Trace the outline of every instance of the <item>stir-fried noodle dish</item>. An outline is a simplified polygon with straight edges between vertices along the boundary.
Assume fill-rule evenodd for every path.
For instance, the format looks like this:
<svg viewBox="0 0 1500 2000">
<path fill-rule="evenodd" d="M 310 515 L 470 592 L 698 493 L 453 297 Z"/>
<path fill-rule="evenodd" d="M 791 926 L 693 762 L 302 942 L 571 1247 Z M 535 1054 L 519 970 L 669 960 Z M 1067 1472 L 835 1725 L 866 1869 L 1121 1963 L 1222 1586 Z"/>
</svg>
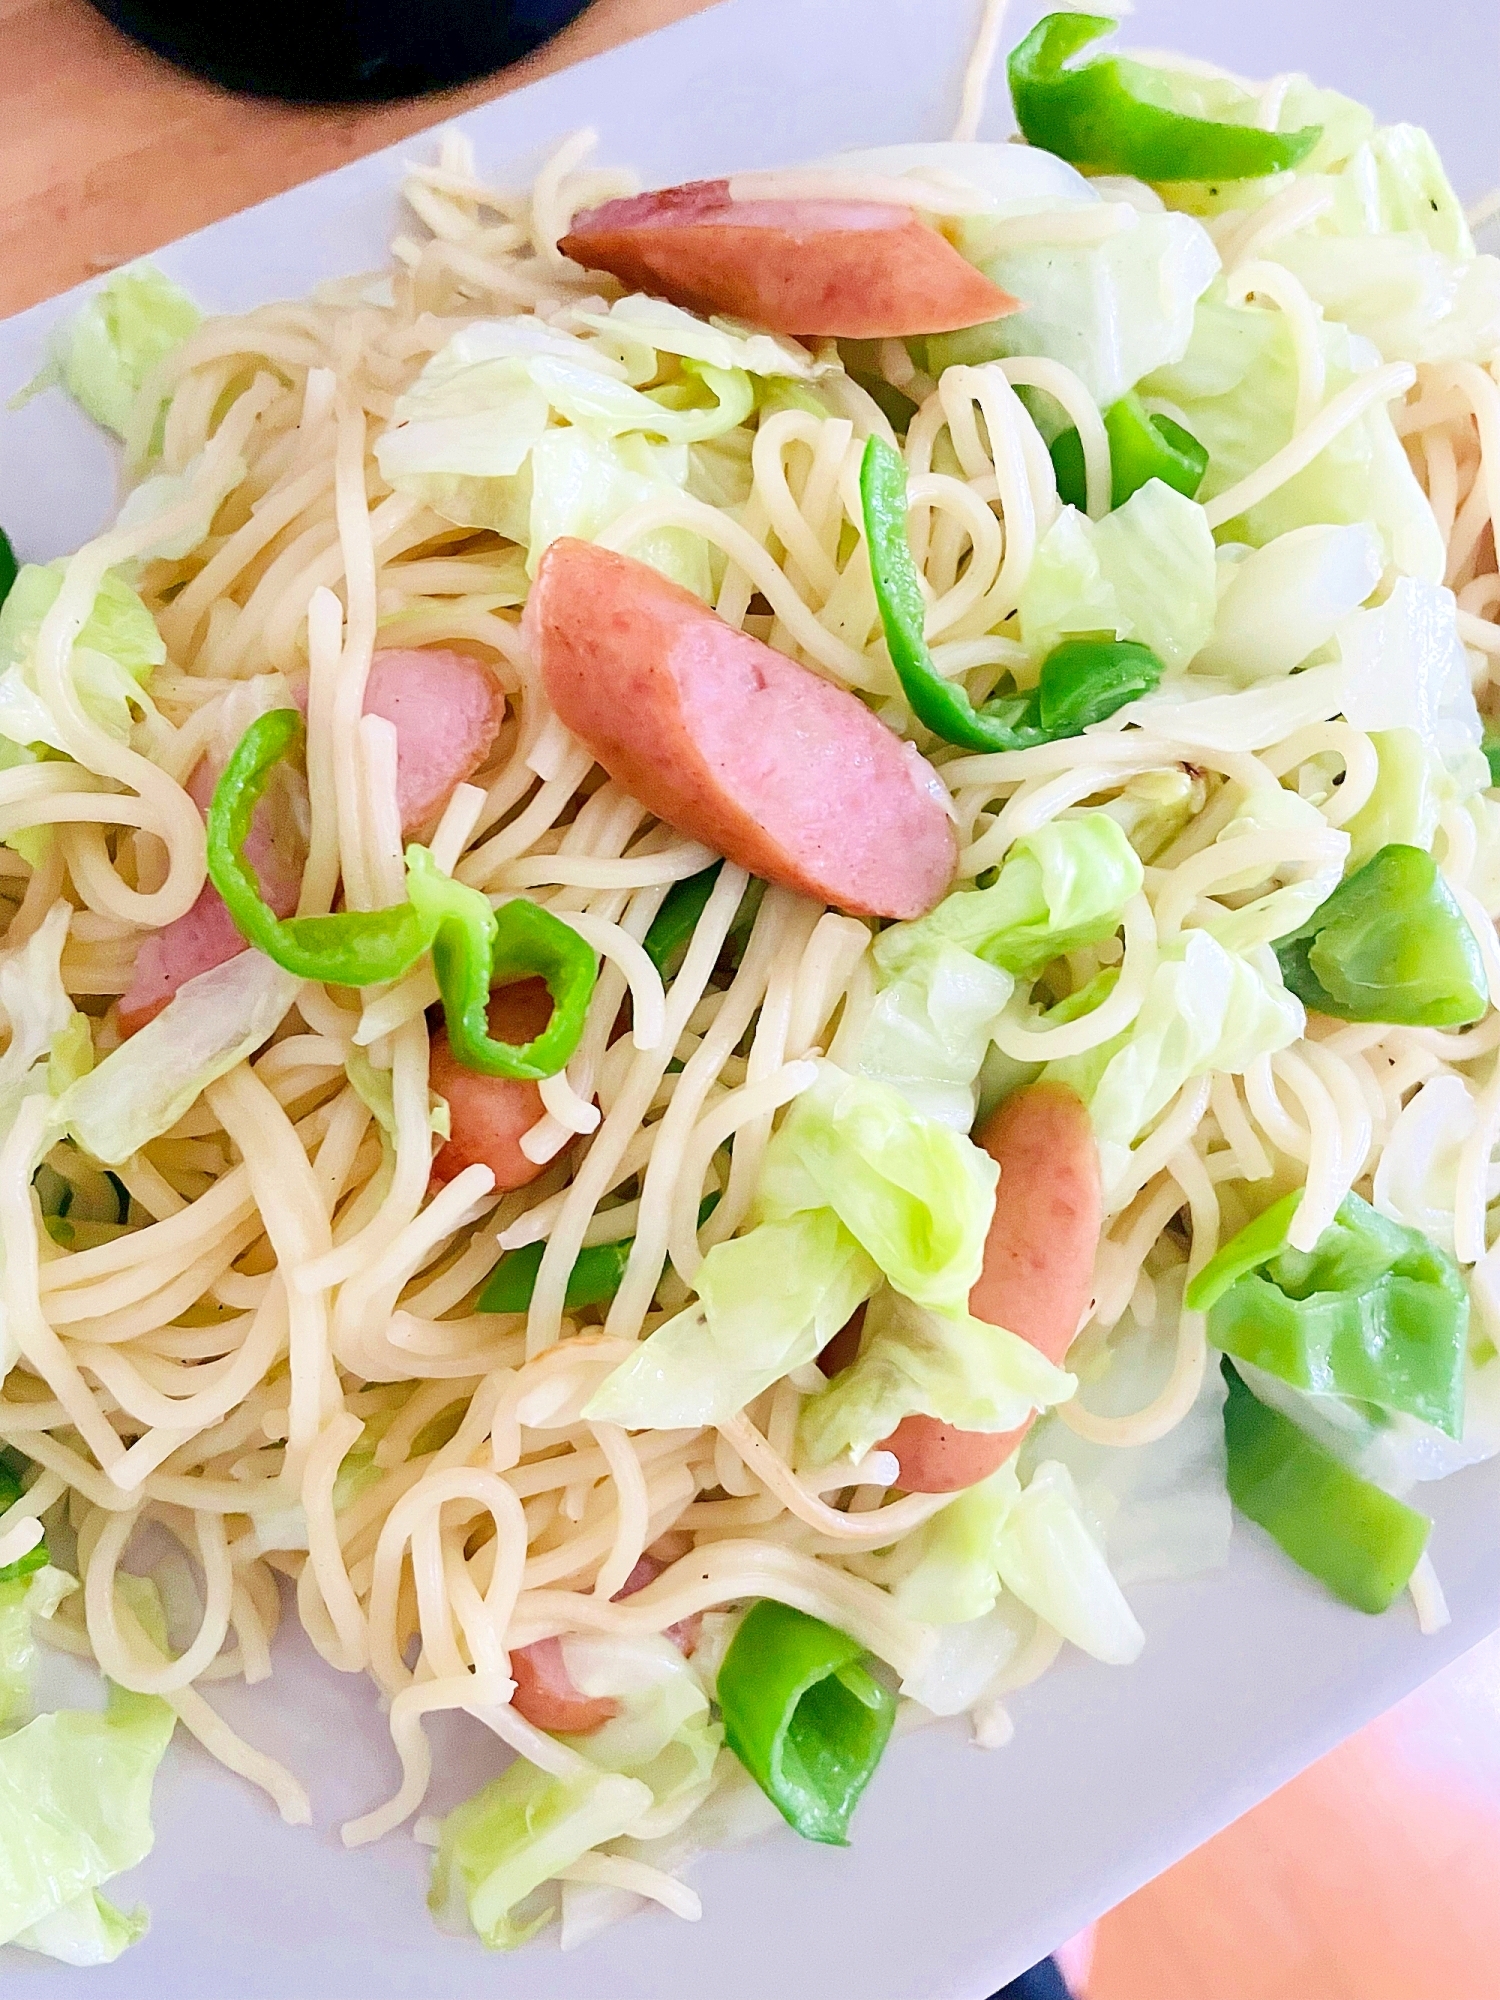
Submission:
<svg viewBox="0 0 1500 2000">
<path fill-rule="evenodd" d="M 344 1842 L 425 1841 L 439 1920 L 509 1947 L 557 1917 L 568 1945 L 648 1900 L 695 1918 L 687 1861 L 774 1822 L 837 1844 L 895 1729 L 963 1714 L 981 1747 L 1009 1739 L 1011 1697 L 1069 1646 L 1124 1667 L 1146 1643 L 1127 1588 L 1223 1563 L 1235 1511 L 1351 1611 L 1444 1622 L 1420 1485 L 1500 1451 L 1500 1287 L 1490 1242 L 1500 1128 L 1499 766 L 1500 286 L 1426 136 L 1293 74 L 1254 86 L 1186 59 L 1119 57 L 1094 17 L 1052 14 L 1008 58 L 1019 140 L 975 142 L 987 52 L 971 66 L 958 136 L 647 193 L 575 136 L 519 191 L 490 186 L 459 134 L 410 176 L 390 267 L 236 317 L 210 317 L 150 266 L 116 273 L 56 336 L 42 374 L 123 440 L 124 504 L 77 554 L 0 572 L 0 1252 L 0 1938 L 83 1964 L 112 1958 L 146 1923 L 99 1892 L 151 1847 L 151 1780 L 178 1726 L 295 1822 L 311 1816 L 304 1784 L 219 1714 L 217 1683 L 273 1681 L 278 1620 L 294 1615 L 331 1673 L 373 1678 L 392 1736 Z M 434 1816 L 429 1720 L 461 1709 L 499 1739 L 454 1811 Z M 33 1713 L 36 1640 L 96 1661 L 108 1705 Z"/>
</svg>

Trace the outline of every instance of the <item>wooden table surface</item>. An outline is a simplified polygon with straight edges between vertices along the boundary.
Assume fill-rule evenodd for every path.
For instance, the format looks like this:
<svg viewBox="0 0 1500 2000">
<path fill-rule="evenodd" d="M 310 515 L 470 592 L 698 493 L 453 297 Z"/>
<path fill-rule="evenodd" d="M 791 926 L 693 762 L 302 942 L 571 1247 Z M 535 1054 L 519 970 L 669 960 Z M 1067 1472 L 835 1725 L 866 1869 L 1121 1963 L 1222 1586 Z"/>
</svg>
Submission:
<svg viewBox="0 0 1500 2000">
<path fill-rule="evenodd" d="M 545 74 L 702 9 L 710 0 L 601 0 L 530 62 L 461 90 L 374 108 L 307 108 L 234 97 L 188 76 L 131 44 L 81 0 L 0 0 L 0 319 L 224 216 Z"/>
</svg>

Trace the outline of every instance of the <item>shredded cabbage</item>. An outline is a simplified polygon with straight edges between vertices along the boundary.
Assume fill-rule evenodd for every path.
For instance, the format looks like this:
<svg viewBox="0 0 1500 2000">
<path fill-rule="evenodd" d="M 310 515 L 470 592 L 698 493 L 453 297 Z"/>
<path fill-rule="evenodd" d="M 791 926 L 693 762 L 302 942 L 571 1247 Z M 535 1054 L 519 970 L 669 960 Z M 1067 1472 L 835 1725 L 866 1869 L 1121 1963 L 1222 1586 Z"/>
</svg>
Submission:
<svg viewBox="0 0 1500 2000">
<path fill-rule="evenodd" d="M 1166 942 L 1132 1028 L 1099 1048 L 1048 1064 L 1043 1075 L 1070 1085 L 1089 1106 L 1098 1142 L 1106 1204 L 1129 1172 L 1129 1146 L 1162 1111 L 1185 1082 L 1213 1071 L 1240 1072 L 1259 1056 L 1288 1046 L 1300 1038 L 1306 1025 L 1302 1003 L 1285 988 L 1274 956 L 1266 945 L 1245 952 L 1231 951 L 1204 930 L 1194 929 Z"/>
<path fill-rule="evenodd" d="M 56 1120 L 94 1160 L 116 1166 L 174 1125 L 207 1086 L 233 1068 L 272 1034 L 290 1007 L 301 983 L 258 952 L 248 950 L 185 983 L 160 1014 L 66 1091 L 56 1106 Z"/>
<path fill-rule="evenodd" d="M 151 709 L 144 689 L 153 668 L 165 662 L 166 649 L 150 613 L 130 585 L 113 572 L 106 575 L 74 647 L 71 662 L 74 686 L 85 709 L 98 724 L 122 742 L 128 737 L 133 723 L 132 708 Z M 43 745 L 63 751 L 58 725 L 36 689 L 34 671 L 35 642 L 44 618 L 60 591 L 66 564 L 60 561 L 47 566 L 23 565 L 0 609 L 0 735 L 20 746 Z"/>
<path fill-rule="evenodd" d="M 1024 642 L 1037 663 L 1067 636 L 1105 632 L 1149 645 L 1169 670 L 1185 668 L 1213 632 L 1217 603 L 1217 573 L 1213 538 L 1201 507 L 1154 478 L 1099 522 L 1092 522 L 1073 508 L 1065 508 L 1042 539 L 1020 592 L 1019 615 Z"/>
<path fill-rule="evenodd" d="M 94 420 L 124 437 L 136 396 L 155 367 L 195 331 L 203 317 L 189 295 L 149 263 L 142 262 L 112 272 L 55 336 L 49 361 L 17 401 L 59 382 Z"/>
<path fill-rule="evenodd" d="M 867 1308 L 860 1352 L 856 1361 L 802 1406 L 799 1433 L 803 1454 L 815 1465 L 825 1464 L 846 1451 L 856 1464 L 907 1415 L 923 1412 L 959 1429 L 999 1433 L 1019 1428 L 1034 1411 L 1068 1399 L 1076 1381 L 1019 1336 L 971 1316 L 963 1306 L 936 1313 L 925 1309 L 891 1289 L 879 1293 Z"/>
</svg>

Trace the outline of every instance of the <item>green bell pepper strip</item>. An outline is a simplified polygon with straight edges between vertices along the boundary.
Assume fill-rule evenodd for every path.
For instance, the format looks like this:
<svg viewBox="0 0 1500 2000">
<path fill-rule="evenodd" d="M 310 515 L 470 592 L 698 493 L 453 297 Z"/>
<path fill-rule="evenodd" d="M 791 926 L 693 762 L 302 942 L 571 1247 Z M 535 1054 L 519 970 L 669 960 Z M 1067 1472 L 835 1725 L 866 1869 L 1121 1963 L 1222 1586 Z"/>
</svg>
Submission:
<svg viewBox="0 0 1500 2000">
<path fill-rule="evenodd" d="M 1487 977 L 1476 939 L 1431 856 L 1416 846 L 1391 842 L 1340 885 L 1301 928 L 1276 941 L 1274 946 L 1286 986 L 1314 1010 L 1344 1020 L 1441 1027 L 1462 1025 L 1481 1018 L 1489 1006 Z"/>
<path fill-rule="evenodd" d="M 22 1579 L 47 1565 L 50 1556 L 44 1539 L 13 1562 L 0 1567 L 0 1584 Z M 0 1514 L 4 1513 L 22 1496 L 23 1487 L 20 1479 L 8 1464 L 0 1459 Z"/>
<path fill-rule="evenodd" d="M 1260 178 L 1294 168 L 1315 146 L 1323 128 L 1313 125 L 1287 134 L 1186 115 L 1151 100 L 1163 85 L 1150 65 L 1117 56 L 1098 56 L 1068 68 L 1069 59 L 1119 25 L 1109 17 L 1059 11 L 1045 17 L 1008 56 L 1007 72 L 1017 121 L 1027 141 L 1079 166 L 1154 182 L 1221 182 Z"/>
<path fill-rule="evenodd" d="M 610 1302 L 620 1287 L 634 1243 L 634 1237 L 582 1248 L 576 1258 L 565 1289 L 564 1309 L 569 1311 Z M 476 1304 L 476 1311 L 491 1313 L 523 1313 L 529 1310 L 546 1243 L 535 1242 L 506 1253 L 494 1269 Z M 697 1219 L 700 1229 L 721 1198 L 717 1190 L 701 1202 Z"/>
<path fill-rule="evenodd" d="M 16 580 L 18 573 L 18 565 L 12 545 L 4 531 L 0 528 L 0 606 L 4 602 Z"/>
<path fill-rule="evenodd" d="M 1207 1313 L 1207 1338 L 1212 1345 L 1308 1393 L 1334 1395 L 1414 1417 L 1456 1438 L 1462 1433 L 1469 1302 L 1457 1262 L 1421 1232 L 1388 1219 L 1351 1192 L 1311 1252 L 1292 1250 L 1285 1240 L 1301 1191 L 1278 1202 L 1227 1244 L 1189 1287 L 1185 1303 Z"/>
<path fill-rule="evenodd" d="M 1371 1614 L 1386 1611 L 1405 1588 L 1424 1550 L 1431 1527 L 1430 1520 L 1353 1472 L 1285 1417 L 1257 1400 L 1227 1359 L 1221 1364 L 1229 1391 L 1224 1413 L 1229 1492 L 1235 1507 L 1273 1536 L 1288 1556 L 1346 1604 Z"/>
<path fill-rule="evenodd" d="M 1148 412 L 1133 390 L 1105 409 L 1103 419 L 1110 446 L 1112 509 L 1122 505 L 1154 477 L 1190 499 L 1195 496 L 1207 470 L 1208 451 L 1190 432 L 1167 416 Z M 1086 476 L 1082 444 L 1076 427 L 1061 431 L 1049 448 L 1061 500 L 1082 510 L 1086 509 Z"/>
<path fill-rule="evenodd" d="M 1489 768 L 1491 789 L 1500 786 L 1500 737 L 1493 734 L 1486 728 L 1481 746 Z M 0 591 L 1 599 L 4 591 Z"/>
<path fill-rule="evenodd" d="M 906 469 L 898 452 L 874 435 L 866 443 L 860 474 L 862 508 L 873 583 L 891 661 L 916 720 L 945 741 L 976 752 L 1012 751 L 1073 735 L 1158 685 L 1163 665 L 1148 646 L 1107 636 L 1082 636 L 1062 642 L 1043 663 L 1038 687 L 1025 694 L 1000 695 L 976 711 L 965 689 L 938 674 L 925 640 L 925 606 L 906 530 Z"/>
<path fill-rule="evenodd" d="M 430 926 L 433 968 L 442 1000 L 450 1049 L 463 1066 L 484 1074 L 536 1082 L 561 1071 L 581 1039 L 598 970 L 593 951 L 581 937 L 549 912 L 519 897 L 493 911 L 484 896 L 442 873 L 425 848 L 414 846 L 407 851 L 408 893 L 420 917 Z M 554 1003 L 548 1026 L 530 1043 L 521 1047 L 491 1038 L 486 1014 L 493 985 L 542 976 Z"/>
<path fill-rule="evenodd" d="M 561 1071 L 581 1037 L 596 974 L 594 954 L 582 938 L 548 912 L 522 898 L 504 905 L 497 915 L 483 895 L 441 873 L 424 847 L 407 849 L 408 900 L 389 909 L 281 919 L 266 904 L 244 849 L 253 816 L 278 761 L 301 744 L 304 723 L 297 709 L 277 709 L 260 716 L 244 733 L 217 784 L 207 823 L 207 870 L 242 936 L 298 978 L 356 987 L 398 979 L 425 953 L 431 950 L 451 1048 L 461 1064 L 483 1073 L 536 1081 Z M 496 1041 L 488 1035 L 487 1008 L 491 986 L 538 975 L 544 978 L 555 1005 L 543 1033 L 524 1047 Z"/>
<path fill-rule="evenodd" d="M 794 1608 L 769 1599 L 756 1602 L 737 1629 L 718 1673 L 717 1692 L 727 1744 L 794 1830 L 809 1840 L 846 1846 L 849 1820 L 882 1755 L 895 1719 L 896 1697 L 864 1667 L 865 1649 L 852 1637 Z"/>
<path fill-rule="evenodd" d="M 673 884 L 646 933 L 642 946 L 664 981 L 677 970 L 723 866 L 723 862 L 716 862 L 697 874 Z"/>
</svg>

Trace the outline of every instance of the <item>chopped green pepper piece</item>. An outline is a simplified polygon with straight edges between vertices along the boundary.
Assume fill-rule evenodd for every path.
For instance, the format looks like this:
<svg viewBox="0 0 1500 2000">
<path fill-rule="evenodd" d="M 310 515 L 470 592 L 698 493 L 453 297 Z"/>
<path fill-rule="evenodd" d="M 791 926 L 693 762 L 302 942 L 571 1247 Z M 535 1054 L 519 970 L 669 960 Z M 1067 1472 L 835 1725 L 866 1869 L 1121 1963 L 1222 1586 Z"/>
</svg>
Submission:
<svg viewBox="0 0 1500 2000">
<path fill-rule="evenodd" d="M 1491 789 L 1500 786 L 1500 736 L 1496 736 L 1486 729 L 1484 733 L 1482 748 L 1489 767 Z"/>
<path fill-rule="evenodd" d="M 976 711 L 965 689 L 938 674 L 925 640 L 925 608 L 906 530 L 906 470 L 900 455 L 874 435 L 866 443 L 861 470 L 861 494 L 871 573 L 891 660 L 914 716 L 947 743 L 982 752 L 1017 750 L 1075 734 L 1156 686 L 1164 668 L 1149 647 L 1110 636 L 1082 636 L 1062 642 L 1043 664 L 1037 689 L 997 696 Z"/>
<path fill-rule="evenodd" d="M 550 913 L 520 897 L 493 911 L 484 895 L 443 875 L 423 846 L 407 848 L 408 900 L 389 909 L 281 919 L 265 902 L 244 849 L 254 812 L 277 762 L 301 743 L 304 723 L 297 709 L 279 709 L 263 714 L 247 729 L 221 774 L 208 814 L 207 870 L 243 936 L 274 961 L 300 978 L 356 987 L 398 979 L 429 949 L 443 1003 L 450 1046 L 460 1063 L 479 1072 L 532 1081 L 561 1071 L 580 1040 L 596 975 L 595 955 L 582 938 Z M 534 976 L 543 977 L 555 1003 L 546 1029 L 525 1047 L 495 1041 L 488 1035 L 487 1008 L 491 986 Z"/>
<path fill-rule="evenodd" d="M 1309 1007 L 1338 1019 L 1420 1026 L 1459 1026 L 1481 1018 L 1489 1004 L 1485 968 L 1473 932 L 1430 855 L 1416 846 L 1394 843 L 1382 847 L 1365 865 L 1348 877 L 1299 929 L 1276 941 L 1275 949 L 1287 987 Z"/>
<path fill-rule="evenodd" d="M 1207 1337 L 1213 1345 L 1308 1393 L 1336 1395 L 1415 1417 L 1457 1438 L 1462 1430 L 1469 1305 L 1464 1279 L 1455 1261 L 1421 1232 L 1391 1220 L 1351 1192 L 1311 1252 L 1292 1250 L 1285 1241 L 1301 1190 L 1275 1204 L 1224 1247 L 1187 1290 L 1189 1308 L 1208 1311 Z"/>
<path fill-rule="evenodd" d="M 46 1566 L 50 1556 L 44 1539 L 13 1562 L 0 1567 L 0 1584 L 21 1579 Z M 0 1459 L 0 1514 L 5 1513 L 22 1495 L 24 1489 L 20 1478 L 8 1463 Z"/>
<path fill-rule="evenodd" d="M 643 947 L 664 981 L 677 972 L 723 865 L 721 860 L 692 876 L 673 884 L 651 924 L 643 941 Z"/>
<path fill-rule="evenodd" d="M 620 1287 L 633 1243 L 633 1237 L 614 1242 L 585 1247 L 578 1254 L 567 1282 L 564 1305 L 568 1311 L 609 1302 Z M 476 1310 L 487 1313 L 523 1313 L 529 1310 L 545 1247 L 544 1242 L 536 1242 L 507 1253 L 496 1267 L 479 1298 Z"/>
<path fill-rule="evenodd" d="M 1008 56 L 1008 76 L 1017 122 L 1027 141 L 1079 166 L 1154 182 L 1220 182 L 1259 178 L 1294 168 L 1316 145 L 1322 127 L 1312 126 L 1288 133 L 1185 115 L 1155 100 L 1165 93 L 1161 75 L 1148 64 L 1117 56 L 1099 56 L 1069 67 L 1069 59 L 1119 25 L 1113 18 L 1061 11 L 1046 16 Z"/>
<path fill-rule="evenodd" d="M 1133 390 L 1104 411 L 1104 423 L 1110 446 L 1112 508 L 1122 506 L 1137 490 L 1155 478 L 1189 498 L 1195 497 L 1208 465 L 1208 450 L 1189 432 L 1166 415 L 1149 413 Z M 1071 427 L 1059 434 L 1049 447 L 1061 500 L 1082 510 L 1086 508 L 1086 478 L 1083 451 L 1077 428 Z"/>
<path fill-rule="evenodd" d="M 885 1749 L 895 1717 L 895 1696 L 862 1665 L 866 1650 L 855 1639 L 802 1612 L 770 1599 L 755 1603 L 739 1627 L 720 1667 L 716 1689 L 728 1745 L 795 1831 L 807 1839 L 846 1846 L 849 1820 Z"/>
<path fill-rule="evenodd" d="M 426 848 L 412 846 L 407 853 L 408 889 L 413 905 L 430 928 L 433 967 L 442 1000 L 449 1046 L 461 1064 L 480 1073 L 524 1080 L 540 1080 L 560 1071 L 576 1049 L 584 1028 L 598 967 L 591 947 L 562 920 L 524 898 L 516 898 L 492 912 L 485 897 L 441 872 Z M 489 1034 L 487 1012 L 491 987 L 539 976 L 545 981 L 554 1004 L 547 1027 L 528 1045 L 518 1046 L 493 1039 Z"/>
<path fill-rule="evenodd" d="M 1229 1389 L 1224 1414 L 1230 1496 L 1237 1508 L 1269 1533 L 1293 1560 L 1344 1602 L 1373 1615 L 1387 1609 L 1406 1586 L 1424 1550 L 1431 1525 L 1430 1520 L 1357 1475 L 1286 1418 L 1258 1401 L 1227 1359 L 1221 1365 Z"/>
<path fill-rule="evenodd" d="M 18 573 L 18 566 L 12 545 L 4 531 L 0 528 L 0 604 L 3 604 L 16 580 Z"/>
<path fill-rule="evenodd" d="M 620 1287 L 634 1242 L 634 1237 L 583 1248 L 575 1261 L 566 1286 L 564 1304 L 566 1311 L 609 1302 Z M 521 1313 L 529 1310 L 546 1244 L 537 1241 L 507 1253 L 496 1266 L 478 1300 L 476 1311 L 499 1313 Z M 700 1228 L 717 1205 L 721 1195 L 716 1190 L 701 1202 L 697 1219 Z"/>
</svg>

